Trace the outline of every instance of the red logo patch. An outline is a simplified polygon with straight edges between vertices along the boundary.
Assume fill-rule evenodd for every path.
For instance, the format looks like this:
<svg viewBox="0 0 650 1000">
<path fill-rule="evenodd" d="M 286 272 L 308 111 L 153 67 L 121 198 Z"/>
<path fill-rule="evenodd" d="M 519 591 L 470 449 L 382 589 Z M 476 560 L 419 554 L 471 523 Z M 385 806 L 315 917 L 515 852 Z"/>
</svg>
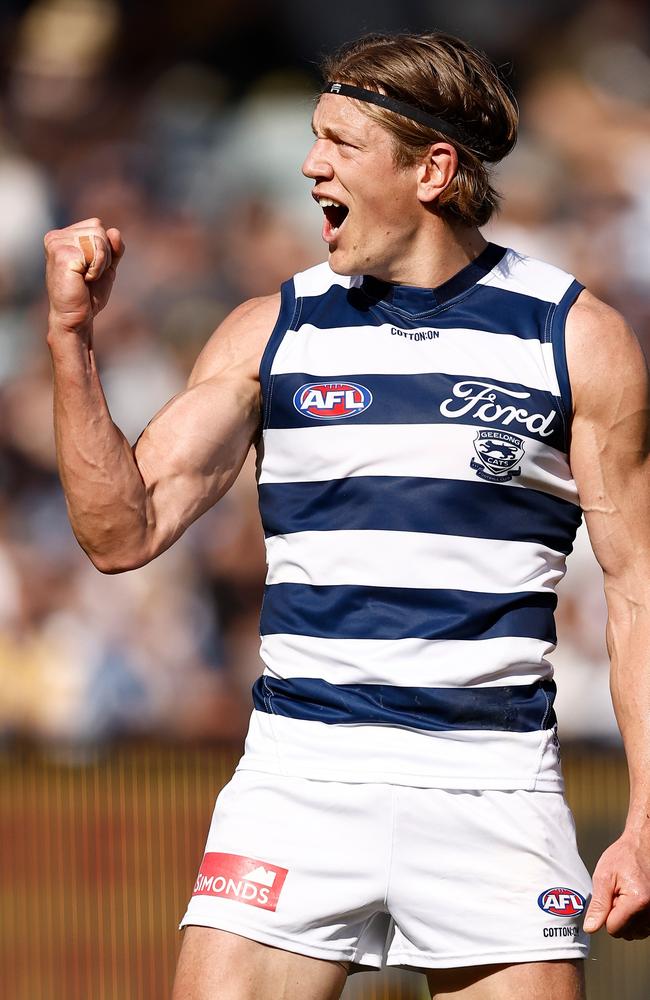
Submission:
<svg viewBox="0 0 650 1000">
<path fill-rule="evenodd" d="M 275 911 L 280 893 L 287 875 L 288 870 L 258 859 L 224 853 L 207 852 L 204 856 L 194 888 L 193 895 L 207 895 L 227 898 L 268 910 Z"/>
</svg>

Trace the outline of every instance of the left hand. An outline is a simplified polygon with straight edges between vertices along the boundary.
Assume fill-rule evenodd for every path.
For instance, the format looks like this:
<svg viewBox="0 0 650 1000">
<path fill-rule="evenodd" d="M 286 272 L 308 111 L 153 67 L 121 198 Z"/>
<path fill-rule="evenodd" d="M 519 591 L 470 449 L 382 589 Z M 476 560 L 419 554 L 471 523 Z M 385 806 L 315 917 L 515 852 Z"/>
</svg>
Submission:
<svg viewBox="0 0 650 1000">
<path fill-rule="evenodd" d="M 584 922 L 584 930 L 592 934 L 604 925 L 611 936 L 628 940 L 639 940 L 650 936 L 650 834 L 625 833 L 604 852 L 596 867 L 593 878 L 593 895 Z"/>
</svg>

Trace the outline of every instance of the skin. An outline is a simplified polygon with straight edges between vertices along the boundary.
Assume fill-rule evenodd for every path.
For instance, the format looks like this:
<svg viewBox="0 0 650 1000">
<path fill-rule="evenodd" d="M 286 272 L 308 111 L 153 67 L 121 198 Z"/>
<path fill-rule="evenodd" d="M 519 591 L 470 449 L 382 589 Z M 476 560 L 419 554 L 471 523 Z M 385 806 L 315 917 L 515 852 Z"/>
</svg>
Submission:
<svg viewBox="0 0 650 1000">
<path fill-rule="evenodd" d="M 75 535 L 98 569 L 109 574 L 142 566 L 168 547 L 229 489 L 260 432 L 259 361 L 279 311 L 279 295 L 252 300 L 237 308 L 212 335 L 195 365 L 186 388 L 155 416 L 132 449 L 109 415 L 95 363 L 92 341 L 93 318 L 106 304 L 125 247 L 119 231 L 91 218 L 45 236 L 50 307 L 48 342 L 52 355 L 55 390 L 55 428 L 60 471 Z M 645 664 L 650 635 L 650 528 L 643 512 L 649 502 L 647 377 L 638 343 L 619 315 L 584 291 L 568 314 L 566 340 L 574 402 L 571 459 L 593 546 L 604 572 L 609 614 L 607 635 L 612 662 L 612 695 L 628 758 L 631 786 L 629 816 L 622 836 L 601 858 L 594 877 L 594 894 L 584 927 L 591 932 L 604 925 L 612 936 L 640 939 L 650 933 L 650 676 Z M 324 226 L 332 269 L 343 274 L 370 273 L 383 280 L 431 288 L 449 279 L 482 251 L 486 243 L 478 230 L 451 226 L 436 213 L 436 202 L 453 177 L 458 164 L 452 144 L 435 143 L 421 162 L 403 170 L 395 168 L 390 137 L 350 99 L 324 94 L 314 114 L 315 140 L 302 169 L 314 183 L 314 193 L 346 204 L 350 213 L 337 234 Z M 268 993 L 268 983 L 274 983 L 273 1000 L 328 1000 L 339 996 L 345 981 L 345 965 L 299 956 L 211 928 L 191 927 L 185 932 L 173 1000 L 244 1000 Z M 584 997 L 582 962 L 562 961 L 428 971 L 431 996 L 475 1000 L 514 1000 L 519 997 L 579 1000 Z"/>
<path fill-rule="evenodd" d="M 608 609 L 607 642 L 611 663 L 610 683 L 613 703 L 625 747 L 630 778 L 630 801 L 624 833 L 602 856 L 593 875 L 593 896 L 585 921 L 585 929 L 593 933 L 605 924 L 609 934 L 629 940 L 645 938 L 650 934 L 650 672 L 648 668 L 648 638 L 650 634 L 650 529 L 646 515 L 650 499 L 648 374 L 642 351 L 632 331 L 616 311 L 583 291 L 567 319 L 567 357 L 574 401 L 570 463 L 578 486 L 593 549 L 602 568 Z"/>
</svg>

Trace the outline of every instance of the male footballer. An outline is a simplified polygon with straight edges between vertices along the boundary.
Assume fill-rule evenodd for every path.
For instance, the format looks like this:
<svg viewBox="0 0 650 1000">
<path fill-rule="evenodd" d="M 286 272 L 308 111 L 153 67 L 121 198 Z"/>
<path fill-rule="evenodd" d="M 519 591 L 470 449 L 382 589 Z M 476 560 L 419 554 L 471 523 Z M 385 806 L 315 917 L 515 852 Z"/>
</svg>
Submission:
<svg viewBox="0 0 650 1000">
<path fill-rule="evenodd" d="M 639 345 L 621 317 L 557 267 L 486 242 L 480 231 L 497 206 L 487 169 L 516 143 L 517 112 L 512 98 L 485 57 L 457 38 L 431 34 L 364 38 L 329 60 L 313 120 L 314 142 L 302 168 L 322 213 L 329 260 L 286 281 L 279 294 L 240 305 L 209 339 L 184 390 L 161 409 L 132 448 L 111 420 L 91 348 L 93 318 L 107 303 L 124 247 L 120 232 L 94 218 L 46 235 L 57 444 L 61 475 L 76 536 L 98 569 L 109 574 L 140 567 L 166 549 L 231 487 L 251 446 L 257 449 L 260 506 L 268 553 L 268 577 L 261 618 L 263 674 L 253 687 L 254 708 L 244 754 L 232 780 L 220 794 L 191 900 L 173 1000 L 335 1000 L 351 971 L 388 965 L 422 970 L 433 996 L 466 1000 L 583 1000 L 588 934 L 604 926 L 614 937 L 644 938 L 650 931 L 650 548 L 647 375 Z M 599 861 L 592 884 L 576 849 L 573 820 L 563 797 L 549 653 L 554 649 L 555 591 L 583 511 L 604 574 L 614 703 L 629 762 L 631 793 L 626 829 Z"/>
</svg>

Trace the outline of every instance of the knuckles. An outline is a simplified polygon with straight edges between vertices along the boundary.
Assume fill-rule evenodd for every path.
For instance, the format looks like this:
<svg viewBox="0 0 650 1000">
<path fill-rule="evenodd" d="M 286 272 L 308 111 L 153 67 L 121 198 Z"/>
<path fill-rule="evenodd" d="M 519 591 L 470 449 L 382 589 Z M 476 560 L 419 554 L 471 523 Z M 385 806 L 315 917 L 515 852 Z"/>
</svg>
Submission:
<svg viewBox="0 0 650 1000">
<path fill-rule="evenodd" d="M 56 249 L 60 244 L 77 246 L 76 242 L 79 236 L 99 237 L 102 247 L 108 240 L 106 230 L 101 219 L 97 218 L 92 218 L 61 229 L 52 229 L 45 234 L 43 240 L 46 250 Z"/>
</svg>

